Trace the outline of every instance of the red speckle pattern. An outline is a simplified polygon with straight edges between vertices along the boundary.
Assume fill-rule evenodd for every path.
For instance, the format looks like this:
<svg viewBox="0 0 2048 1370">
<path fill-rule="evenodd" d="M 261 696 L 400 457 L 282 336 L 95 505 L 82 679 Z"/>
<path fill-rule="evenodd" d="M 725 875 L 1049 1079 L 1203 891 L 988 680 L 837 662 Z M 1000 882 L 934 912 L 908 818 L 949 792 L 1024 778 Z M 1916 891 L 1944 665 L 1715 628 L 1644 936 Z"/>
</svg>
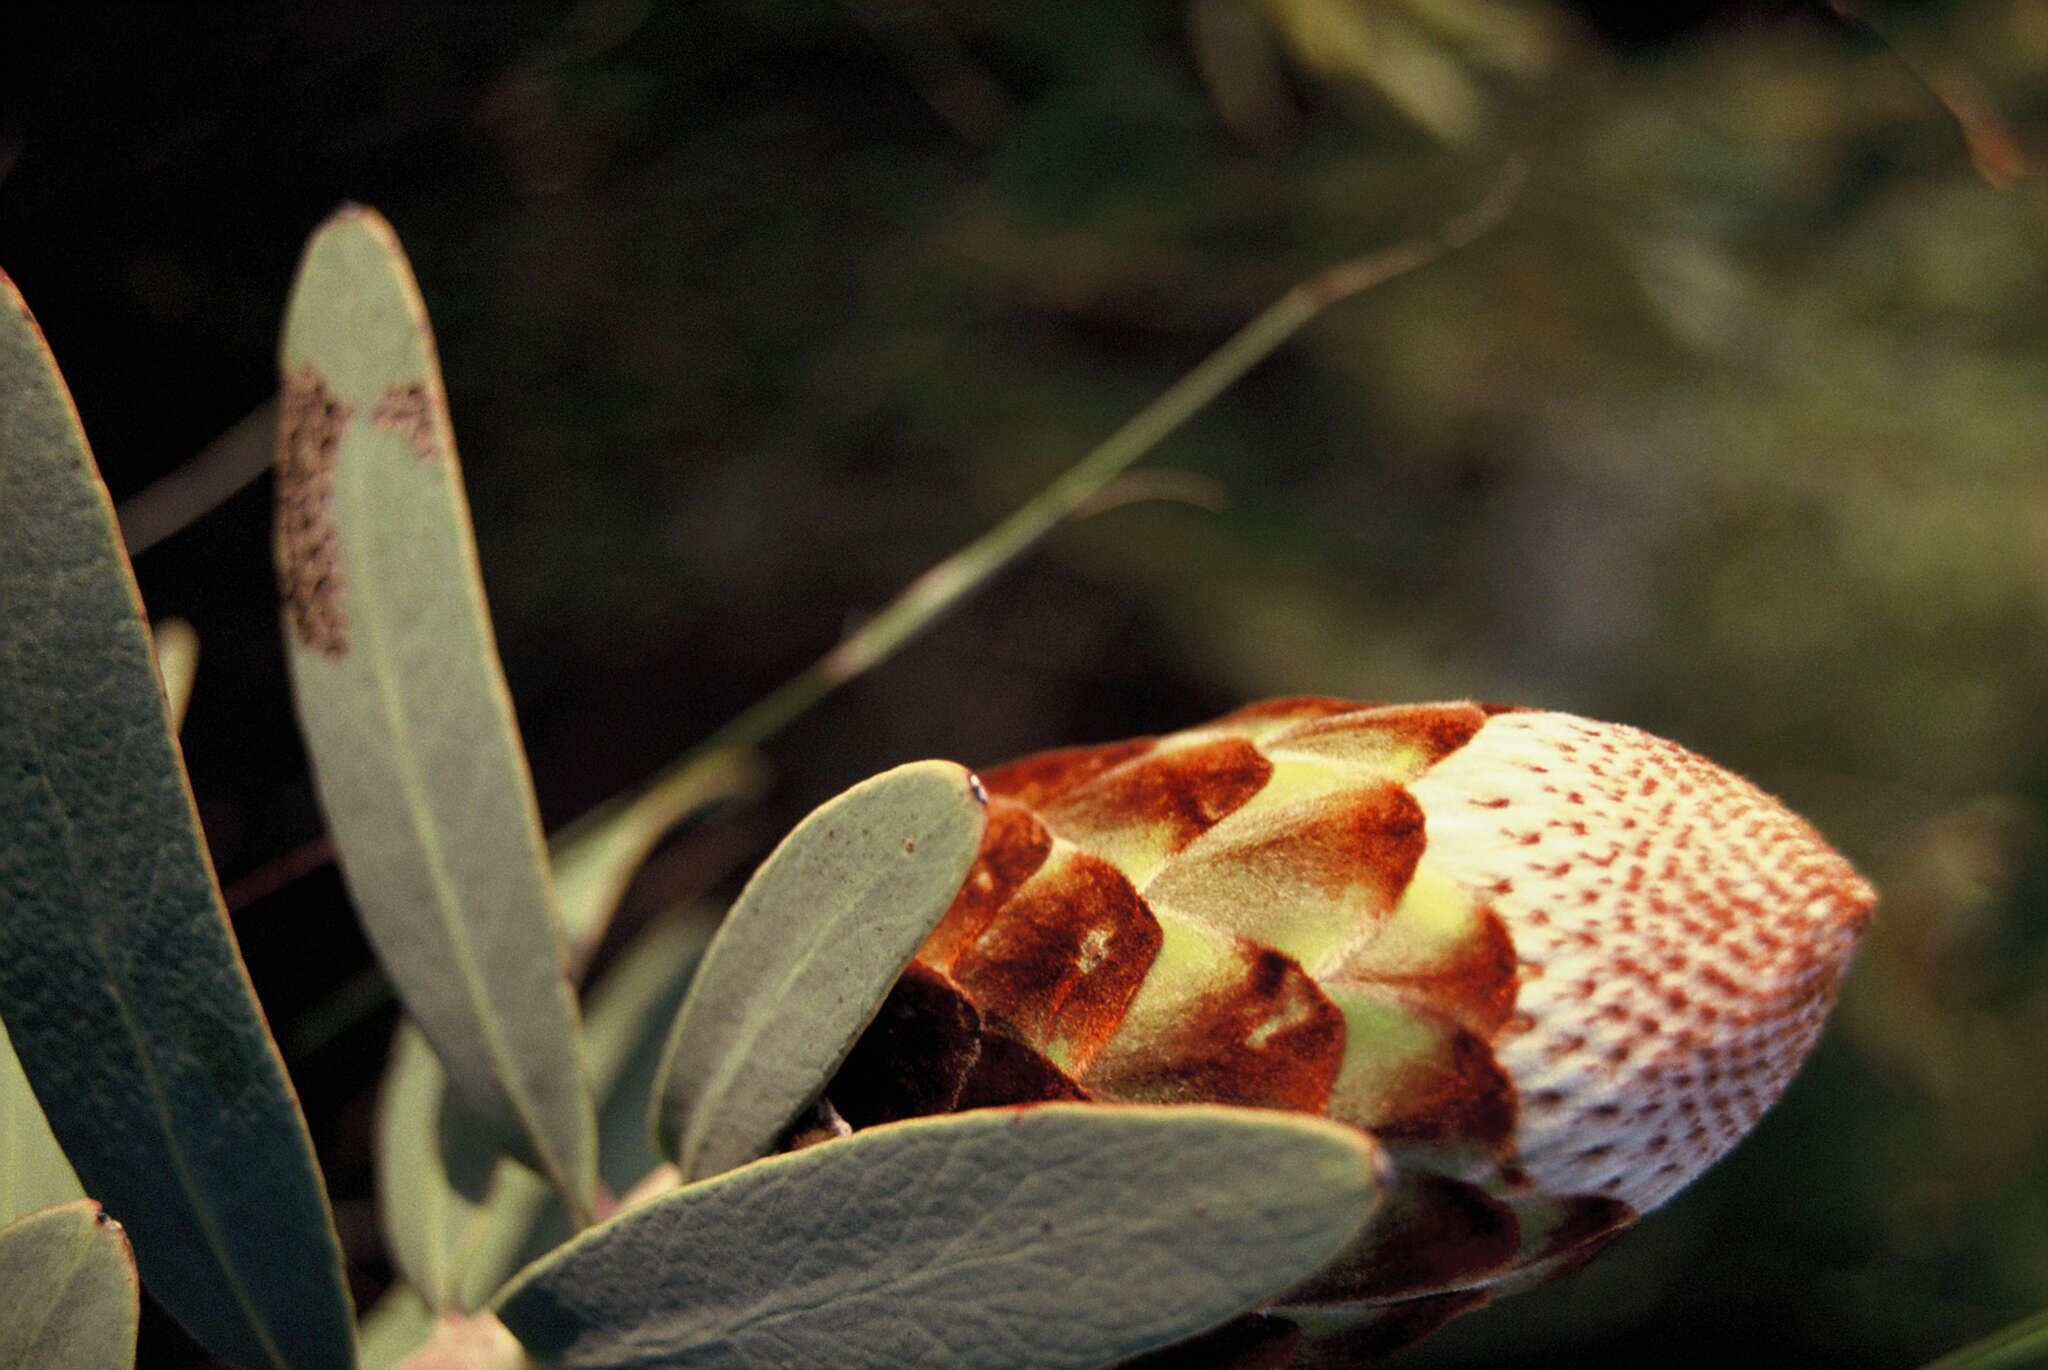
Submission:
<svg viewBox="0 0 2048 1370">
<path fill-rule="evenodd" d="M 1663 1201 L 1733 1145 L 1780 1094 L 1820 1032 L 1876 895 L 1806 823 L 1753 785 L 1679 746 L 1628 727 L 1533 711 L 1496 716 L 1470 744 L 1412 784 L 1429 823 L 1427 862 L 1487 901 L 1510 932 L 1520 974 L 1515 1015 L 1495 1051 L 1519 1092 L 1518 1165 L 1535 1184 L 1551 1192 L 1607 1194 L 1643 1211 Z"/>
</svg>

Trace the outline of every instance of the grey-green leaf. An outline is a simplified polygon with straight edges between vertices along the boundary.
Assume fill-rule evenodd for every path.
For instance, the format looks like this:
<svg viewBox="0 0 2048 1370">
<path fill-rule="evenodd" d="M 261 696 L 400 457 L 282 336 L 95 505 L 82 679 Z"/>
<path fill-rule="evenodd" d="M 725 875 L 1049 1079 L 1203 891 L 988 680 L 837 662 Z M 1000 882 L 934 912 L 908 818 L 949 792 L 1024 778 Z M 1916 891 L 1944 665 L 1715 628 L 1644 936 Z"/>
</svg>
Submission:
<svg viewBox="0 0 2048 1370">
<path fill-rule="evenodd" d="M 658 1145 L 691 1180 L 759 1157 L 824 1086 L 961 887 L 979 848 L 986 823 L 985 801 L 972 774 L 955 763 L 930 761 L 905 765 L 863 782 L 817 809 L 783 840 L 751 879 L 709 947 L 669 1037 L 653 1121 Z"/>
<path fill-rule="evenodd" d="M 1047 1105 L 969 1113 L 888 1125 L 744 1167 L 633 1208 L 522 1272 L 499 1302 L 498 1315 L 533 1354 L 574 1370 L 687 1365 L 694 1370 L 761 1370 L 794 1365 L 889 1370 L 911 1365 L 978 1370 L 1091 1370 L 1227 1320 L 1303 1279 L 1345 1246 L 1376 1202 L 1377 1149 L 1362 1133 L 1303 1115 L 1201 1106 Z"/>
<path fill-rule="evenodd" d="M 287 311 L 282 359 L 276 548 L 294 690 L 322 801 L 347 884 L 380 958 L 458 1091 L 505 1145 L 549 1177 L 579 1213 L 588 1213 L 595 1179 L 595 1122 L 578 1046 L 578 1020 L 531 781 L 490 628 L 436 359 L 419 295 L 392 229 L 372 211 L 351 208 L 334 215 L 309 242 Z"/>
<path fill-rule="evenodd" d="M 229 929 L 166 711 L 139 598 L 101 485 L 67 393 L 20 297 L 0 278 L 0 700 L 0 1005 L 14 1049 L 81 1184 L 126 1226 L 151 1293 L 207 1348 L 242 1367 L 347 1370 L 354 1357 L 340 1254 L 304 1122 Z"/>
<path fill-rule="evenodd" d="M 604 934 L 630 881 L 663 837 L 679 823 L 713 805 L 746 798 L 761 789 L 764 768 L 756 754 L 735 747 L 709 752 L 629 797 L 604 806 L 577 821 L 551 839 L 550 854 L 572 965 L 583 966 Z"/>
<path fill-rule="evenodd" d="M 363 1315 L 358 1326 L 360 1370 L 389 1370 L 428 1341 L 436 1328 L 436 1315 L 416 1290 L 406 1284 L 394 1284 Z"/>
<path fill-rule="evenodd" d="M 4 1027 L 0 1027 L 0 1225 L 38 1210 L 84 1197 L 84 1192 L 53 1134 L 6 1036 Z"/>
<path fill-rule="evenodd" d="M 470 1120 L 450 1113 L 459 1106 L 447 1088 L 446 1076 L 427 1041 L 410 1022 L 401 1022 L 395 1037 L 379 1104 L 375 1140 L 378 1207 L 394 1264 L 434 1312 L 455 1308 L 468 1234 L 487 1202 L 500 1157 L 484 1130 L 465 1126 Z"/>
<path fill-rule="evenodd" d="M 500 1161 L 481 1178 L 474 1168 L 478 1137 L 465 1131 L 474 1120 L 444 1111 L 445 1077 L 416 1031 L 402 1024 L 387 1076 L 380 1112 L 376 1155 L 380 1209 L 398 1268 L 437 1311 L 468 1311 L 484 1305 L 517 1267 L 571 1234 L 573 1227 L 550 1189 L 525 1169 Z M 599 1105 L 601 1181 L 613 1192 L 623 1192 L 657 1162 L 645 1135 L 646 1102 L 663 1036 L 710 933 L 710 919 L 697 915 L 659 920 L 628 946 L 590 995 L 584 1044 Z"/>
<path fill-rule="evenodd" d="M 0 1365 L 28 1370 L 125 1370 L 133 1364 L 139 1316 L 139 1293 L 133 1257 L 123 1229 L 87 1198 L 28 1215 L 0 1229 Z"/>
</svg>

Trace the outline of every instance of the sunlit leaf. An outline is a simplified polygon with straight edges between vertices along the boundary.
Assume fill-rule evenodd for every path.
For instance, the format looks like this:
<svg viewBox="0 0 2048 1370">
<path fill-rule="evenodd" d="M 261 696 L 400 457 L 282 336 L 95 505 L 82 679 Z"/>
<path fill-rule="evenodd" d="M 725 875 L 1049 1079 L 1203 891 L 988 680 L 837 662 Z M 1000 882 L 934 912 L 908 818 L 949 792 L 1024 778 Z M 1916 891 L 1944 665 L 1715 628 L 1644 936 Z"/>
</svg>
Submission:
<svg viewBox="0 0 2048 1370">
<path fill-rule="evenodd" d="M 1052 1105 L 960 1114 L 885 1126 L 760 1162 L 660 1197 L 588 1232 L 517 1277 L 497 1312 L 531 1352 L 576 1370 L 687 1365 L 705 1370 L 757 1370 L 796 1365 L 882 1370 L 932 1363 L 972 1370 L 1088 1370 L 1217 1324 L 1300 1280 L 1348 1242 L 1375 1202 L 1375 1147 L 1362 1133 L 1304 1116 L 1221 1108 Z"/>
<path fill-rule="evenodd" d="M 907 764 L 862 783 L 812 812 L 759 868 L 714 938 L 669 1037 L 654 1120 L 657 1142 L 689 1179 L 713 1174 L 764 1154 L 793 1118 L 816 1097 L 960 888 L 979 847 L 986 821 L 985 802 L 971 773 L 951 762 Z"/>
<path fill-rule="evenodd" d="M 125 1370 L 133 1363 L 139 1316 L 139 1294 L 134 1262 L 125 1233 L 89 1199 L 80 1199 L 23 1217 L 0 1230 L 0 1365 L 28 1370 Z"/>
<path fill-rule="evenodd" d="M 9 282 L 0 298 L 0 700 L 0 1005 L 15 1052 L 83 1186 L 126 1226 L 151 1293 L 208 1349 L 244 1367 L 349 1367 L 353 1348 L 339 1252 L 304 1122 L 228 928 L 158 681 L 140 601 L 77 417 L 33 321 Z"/>
<path fill-rule="evenodd" d="M 594 1118 L 577 1043 L 577 1015 L 531 783 L 489 624 L 436 360 L 418 292 L 391 228 L 372 211 L 346 208 L 309 242 L 287 313 L 283 346 L 276 547 L 295 697 L 346 882 L 384 966 L 466 1102 L 585 1213 L 595 1180 Z"/>
</svg>

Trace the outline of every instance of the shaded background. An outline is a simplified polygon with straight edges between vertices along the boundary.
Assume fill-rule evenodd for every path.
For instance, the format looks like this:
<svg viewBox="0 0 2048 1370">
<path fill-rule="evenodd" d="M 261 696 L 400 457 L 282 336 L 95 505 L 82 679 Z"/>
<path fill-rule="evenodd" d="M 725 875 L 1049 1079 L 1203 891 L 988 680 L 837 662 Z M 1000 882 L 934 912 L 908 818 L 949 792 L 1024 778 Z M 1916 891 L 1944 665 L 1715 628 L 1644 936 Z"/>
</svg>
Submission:
<svg viewBox="0 0 2048 1370">
<path fill-rule="evenodd" d="M 1331 311 L 1152 459 L 1228 503 L 1137 502 L 1067 528 L 972 606 L 773 743 L 774 795 L 719 844 L 673 855 L 636 896 L 647 906 L 749 855 L 819 799 L 889 764 L 930 754 L 981 764 L 1034 748 L 1179 727 L 1264 694 L 1511 699 L 1642 724 L 1744 771 L 1812 816 L 1888 895 L 1832 1032 L 1784 1104 L 1730 1159 L 1578 1277 L 1455 1324 L 1401 1366 L 1633 1365 L 1723 1354 L 1762 1364 L 1909 1367 L 2048 1302 L 2048 450 L 2048 201 L 2029 159 L 2048 156 L 2048 5 L 2007 0 L 1842 12 L 1806 5 L 1510 5 L 1487 0 L 1208 0 L 1055 7 L 1022 0 L 598 0 L 580 5 L 35 8 L 1 22 L 0 256 L 46 328 L 118 501 L 172 470 L 265 400 L 283 298 L 303 236 L 343 198 L 377 205 L 405 238 L 437 328 L 506 667 L 550 824 L 636 781 L 816 655 L 925 567 L 1007 513 L 1302 274 L 1433 226 L 1476 201 L 1509 155 L 1532 170 L 1515 215 L 1460 255 Z M 185 744 L 217 863 L 231 887 L 319 834 L 276 641 L 264 479 L 137 562 L 151 612 L 191 619 L 204 647 Z M 390 1025 L 332 870 L 316 870 L 238 908 L 237 925 L 312 1120 L 361 1299 L 388 1280 L 368 1199 L 370 1099 Z M 172 1327 L 150 1320 L 144 1366 L 199 1364 Z"/>
</svg>

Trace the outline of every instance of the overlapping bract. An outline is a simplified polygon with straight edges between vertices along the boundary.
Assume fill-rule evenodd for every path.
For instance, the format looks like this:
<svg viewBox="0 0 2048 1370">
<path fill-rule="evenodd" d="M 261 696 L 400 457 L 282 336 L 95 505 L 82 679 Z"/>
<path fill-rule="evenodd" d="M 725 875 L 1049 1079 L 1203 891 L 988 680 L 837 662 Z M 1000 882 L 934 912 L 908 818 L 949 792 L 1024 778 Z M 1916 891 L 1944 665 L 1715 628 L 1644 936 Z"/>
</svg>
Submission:
<svg viewBox="0 0 2048 1370">
<path fill-rule="evenodd" d="M 856 1126 L 919 1113 L 1047 1099 L 1230 1103 L 1323 1113 L 1377 1135 L 1399 1167 L 1393 1194 L 1356 1249 L 1289 1302 L 1398 1307 L 1410 1331 L 1574 1264 L 1727 1151 L 1779 1094 L 1816 1038 L 1876 896 L 1801 819 L 1745 781 L 1675 745 L 1633 729 L 1556 714 L 1457 703 L 1388 707 L 1306 697 L 1268 702 L 1174 735 L 1042 754 L 988 771 L 989 831 L 968 882 L 829 1091 Z"/>
</svg>

